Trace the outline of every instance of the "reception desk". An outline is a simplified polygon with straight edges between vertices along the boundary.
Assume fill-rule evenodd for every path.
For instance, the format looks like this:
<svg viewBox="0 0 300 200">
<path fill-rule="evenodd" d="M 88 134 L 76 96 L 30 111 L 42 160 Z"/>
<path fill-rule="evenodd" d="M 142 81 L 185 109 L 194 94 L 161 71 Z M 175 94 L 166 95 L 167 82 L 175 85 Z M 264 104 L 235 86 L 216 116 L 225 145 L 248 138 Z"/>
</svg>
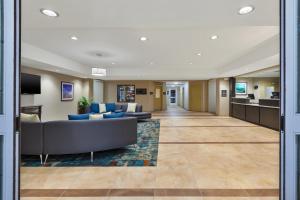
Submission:
<svg viewBox="0 0 300 200">
<path fill-rule="evenodd" d="M 251 103 L 249 99 L 241 98 L 232 98 L 231 105 L 232 112 L 231 115 L 236 118 L 253 123 L 266 127 L 276 130 L 279 130 L 280 126 L 280 100 L 278 99 L 261 99 L 260 98 L 259 103 Z"/>
</svg>

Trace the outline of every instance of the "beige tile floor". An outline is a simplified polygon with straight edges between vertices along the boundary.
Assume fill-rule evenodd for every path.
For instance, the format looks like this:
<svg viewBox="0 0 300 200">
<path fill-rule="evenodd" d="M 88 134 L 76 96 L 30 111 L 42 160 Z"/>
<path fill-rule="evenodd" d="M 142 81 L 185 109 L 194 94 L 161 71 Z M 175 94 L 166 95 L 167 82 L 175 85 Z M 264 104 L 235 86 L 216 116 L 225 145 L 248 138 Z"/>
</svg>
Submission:
<svg viewBox="0 0 300 200">
<path fill-rule="evenodd" d="M 27 167 L 21 169 L 21 189 L 28 189 L 149 189 L 153 188 L 162 189 L 278 189 L 279 177 L 279 134 L 275 131 L 229 117 L 220 117 L 205 113 L 189 112 L 174 108 L 167 112 L 160 112 L 154 113 L 154 118 L 161 118 L 160 142 L 158 156 L 158 165 L 154 167 L 103 167 L 49 168 L 43 167 L 33 168 Z M 215 196 L 184 197 L 166 196 L 150 197 L 126 197 L 117 196 L 113 197 L 73 197 L 63 198 L 56 197 L 52 198 L 34 197 L 23 197 L 22 200 L 73 200 L 132 199 L 153 199 L 157 200 L 178 199 L 195 200 L 193 199 L 208 200 L 275 200 L 279 197 L 219 197 Z"/>
</svg>

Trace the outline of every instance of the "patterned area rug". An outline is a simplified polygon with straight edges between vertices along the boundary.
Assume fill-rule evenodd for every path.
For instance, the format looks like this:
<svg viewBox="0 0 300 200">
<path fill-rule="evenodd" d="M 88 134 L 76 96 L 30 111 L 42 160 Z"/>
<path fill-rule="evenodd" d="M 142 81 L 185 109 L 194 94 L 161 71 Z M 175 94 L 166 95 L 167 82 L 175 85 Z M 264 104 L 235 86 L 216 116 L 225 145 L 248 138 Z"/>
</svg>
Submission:
<svg viewBox="0 0 300 200">
<path fill-rule="evenodd" d="M 50 155 L 45 166 L 46 167 L 65 167 L 88 166 L 156 166 L 157 164 L 158 145 L 159 141 L 160 124 L 159 120 L 147 120 L 149 121 L 139 122 L 138 125 L 138 140 L 137 145 L 131 145 L 120 149 L 98 152 L 94 152 L 94 162 L 91 162 L 90 157 L 90 153 L 83 154 L 65 155 Z M 22 167 L 41 167 L 39 156 L 22 156 Z"/>
</svg>

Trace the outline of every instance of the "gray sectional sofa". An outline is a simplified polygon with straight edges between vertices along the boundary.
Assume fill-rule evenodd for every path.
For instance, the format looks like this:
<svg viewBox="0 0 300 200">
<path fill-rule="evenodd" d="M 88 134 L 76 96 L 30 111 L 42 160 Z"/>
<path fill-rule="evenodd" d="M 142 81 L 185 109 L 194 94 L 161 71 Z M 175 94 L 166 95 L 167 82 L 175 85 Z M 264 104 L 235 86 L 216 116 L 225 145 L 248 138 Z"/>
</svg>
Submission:
<svg viewBox="0 0 300 200">
<path fill-rule="evenodd" d="M 46 159 L 50 155 L 52 155 L 86 153 L 119 148 L 137 143 L 137 119 L 133 117 L 124 117 L 124 118 L 96 120 L 61 121 L 39 122 L 21 122 L 21 151 L 22 155 L 40 155 L 42 160 L 42 155 L 46 155 Z"/>
<path fill-rule="evenodd" d="M 117 103 L 116 106 L 116 110 L 123 110 L 121 111 L 125 113 L 125 116 L 130 117 L 135 117 L 139 120 L 148 119 L 152 117 L 152 114 L 149 112 L 143 112 L 143 108 L 141 104 L 137 104 L 135 112 L 126 112 L 127 110 L 128 104 L 126 103 Z"/>
</svg>

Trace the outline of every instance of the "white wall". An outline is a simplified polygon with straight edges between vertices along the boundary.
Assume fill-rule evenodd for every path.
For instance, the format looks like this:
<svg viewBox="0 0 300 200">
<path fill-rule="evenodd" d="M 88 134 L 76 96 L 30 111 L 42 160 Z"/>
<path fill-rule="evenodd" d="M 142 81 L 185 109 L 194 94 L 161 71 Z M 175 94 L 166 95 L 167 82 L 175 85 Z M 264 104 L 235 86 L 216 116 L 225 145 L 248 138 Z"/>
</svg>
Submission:
<svg viewBox="0 0 300 200">
<path fill-rule="evenodd" d="M 217 105 L 216 114 L 220 116 L 229 116 L 229 81 L 227 80 L 222 79 L 218 79 L 217 82 Z M 227 91 L 227 95 L 226 97 L 222 97 L 221 94 L 222 89 Z"/>
<path fill-rule="evenodd" d="M 274 87 L 274 91 L 280 92 L 280 81 L 279 77 L 258 77 L 260 78 L 237 77 L 236 82 L 246 82 L 247 84 L 247 94 L 246 93 L 246 95 L 236 95 L 236 97 L 247 97 L 248 94 L 254 94 L 256 100 L 260 99 L 269 98 L 271 97 L 269 96 L 268 96 L 266 91 L 268 87 Z M 258 89 L 254 89 L 254 86 L 258 85 Z"/>
<path fill-rule="evenodd" d="M 208 93 L 209 97 L 208 95 L 208 111 L 212 113 L 216 113 L 216 103 L 217 99 L 216 94 L 217 94 L 216 90 L 217 88 L 216 83 L 216 79 L 211 79 L 210 81 L 209 79 L 208 86 L 208 91 L 209 89 Z"/>
<path fill-rule="evenodd" d="M 189 84 L 190 83 L 186 82 L 183 87 L 184 89 L 184 109 L 189 110 Z"/>
<path fill-rule="evenodd" d="M 104 102 L 103 97 L 104 90 L 104 86 L 103 81 L 99 80 L 93 80 L 93 100 L 94 102 L 98 102 L 100 103 Z"/>
<path fill-rule="evenodd" d="M 135 98 L 135 102 L 138 103 L 142 104 L 143 108 L 144 112 L 145 111 L 151 112 L 154 111 L 154 95 L 152 94 L 153 95 L 149 94 L 155 92 L 155 82 L 153 81 L 144 81 L 140 80 L 136 81 L 126 80 L 122 80 L 120 81 L 104 81 L 104 102 L 117 102 L 117 86 L 120 85 L 135 85 L 135 88 L 146 88 L 147 90 L 147 95 L 136 95 Z"/>
<path fill-rule="evenodd" d="M 77 108 L 78 100 L 83 96 L 89 97 L 89 81 L 87 80 L 65 75 L 55 73 L 41 70 L 38 70 L 26 67 L 22 67 L 21 72 L 33 74 L 41 76 L 41 94 L 31 95 L 21 95 L 21 106 L 42 105 L 42 120 L 45 121 L 58 120 L 62 120 L 67 119 L 67 114 L 77 114 Z M 61 101 L 61 81 L 72 82 L 74 83 L 74 101 Z"/>
</svg>

